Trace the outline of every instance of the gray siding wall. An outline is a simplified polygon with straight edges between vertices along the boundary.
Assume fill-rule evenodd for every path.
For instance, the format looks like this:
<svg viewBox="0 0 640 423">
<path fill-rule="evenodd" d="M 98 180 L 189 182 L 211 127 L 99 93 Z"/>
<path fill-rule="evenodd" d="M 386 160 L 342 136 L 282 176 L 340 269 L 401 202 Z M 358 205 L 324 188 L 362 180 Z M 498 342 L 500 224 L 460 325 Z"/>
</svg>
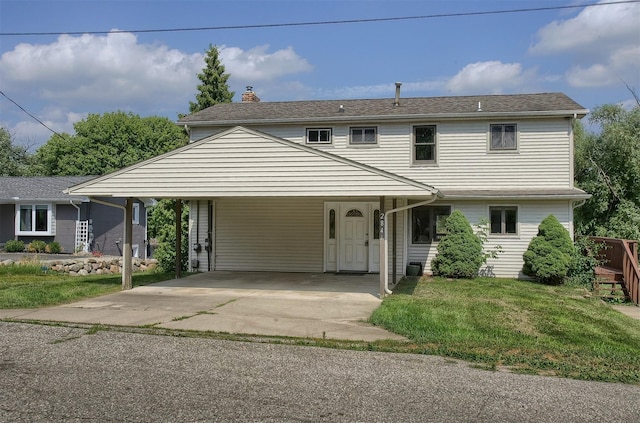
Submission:
<svg viewBox="0 0 640 423">
<path fill-rule="evenodd" d="M 13 240 L 15 236 L 15 206 L 12 204 L 0 204 L 0 243 L 3 244 L 8 240 Z"/>
<path fill-rule="evenodd" d="M 69 204 L 56 204 L 56 217 L 57 219 L 55 240 L 60 244 L 64 253 L 74 253 L 75 245 L 75 235 L 76 225 L 75 223 L 78 216 L 77 209 Z"/>
<path fill-rule="evenodd" d="M 95 251 L 99 251 L 107 255 L 121 255 L 123 242 L 124 230 L 124 211 L 118 208 L 95 203 L 88 204 L 88 211 L 87 215 L 90 220 L 94 238 L 92 248 Z M 139 224 L 133 224 L 132 245 L 138 245 L 139 251 L 139 257 L 144 257 L 145 241 L 145 232 L 146 222 L 144 205 L 140 202 L 140 219 Z M 108 201 L 124 205 L 124 200 L 110 199 Z"/>
</svg>

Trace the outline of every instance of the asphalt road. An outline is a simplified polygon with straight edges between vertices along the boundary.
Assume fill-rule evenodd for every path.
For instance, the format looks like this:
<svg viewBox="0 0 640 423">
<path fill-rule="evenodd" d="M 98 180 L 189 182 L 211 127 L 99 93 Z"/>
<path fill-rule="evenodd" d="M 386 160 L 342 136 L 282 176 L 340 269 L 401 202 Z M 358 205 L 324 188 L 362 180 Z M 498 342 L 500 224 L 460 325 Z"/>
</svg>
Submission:
<svg viewBox="0 0 640 423">
<path fill-rule="evenodd" d="M 486 371 L 472 368 L 468 364 L 431 356 L 333 350 L 321 348 L 102 331 L 92 334 L 84 329 L 0 322 L 0 422 L 321 422 L 330 421 L 353 422 L 640 422 L 640 387 Z"/>
</svg>

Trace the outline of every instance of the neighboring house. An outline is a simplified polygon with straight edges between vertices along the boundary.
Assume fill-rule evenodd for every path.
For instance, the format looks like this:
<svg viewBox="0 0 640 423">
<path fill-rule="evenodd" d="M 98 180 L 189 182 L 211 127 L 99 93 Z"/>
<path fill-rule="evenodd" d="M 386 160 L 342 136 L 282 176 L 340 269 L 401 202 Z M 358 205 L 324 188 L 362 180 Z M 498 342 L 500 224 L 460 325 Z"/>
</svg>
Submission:
<svg viewBox="0 0 640 423">
<path fill-rule="evenodd" d="M 122 255 L 123 213 L 120 209 L 91 201 L 85 196 L 69 196 L 63 192 L 68 187 L 96 178 L 84 176 L 60 176 L 58 177 L 0 177 L 0 244 L 4 244 L 7 240 L 22 240 L 26 244 L 34 240 L 42 240 L 48 243 L 55 241 L 59 243 L 65 253 L 98 251 L 107 255 Z M 134 204 L 133 225 L 133 252 L 135 257 L 146 258 L 146 209 L 143 202 L 138 202 Z"/>
<path fill-rule="evenodd" d="M 174 151 L 71 188 L 73 194 L 122 198 L 131 197 L 175 198 L 190 201 L 190 262 L 194 271 L 225 270 L 316 272 L 373 272 L 400 277 L 410 263 L 419 262 L 427 274 L 443 231 L 443 220 L 455 209 L 462 211 L 473 225 L 486 218 L 490 231 L 487 247 L 501 245 L 504 252 L 483 269 L 484 274 L 509 277 L 521 276 L 522 256 L 543 218 L 552 213 L 572 232 L 573 208 L 589 196 L 573 186 L 573 122 L 589 112 L 562 93 L 423 98 L 401 98 L 398 84 L 395 99 L 261 102 L 249 87 L 241 103 L 219 104 L 180 119 L 178 123 L 190 131 L 192 143 Z"/>
</svg>

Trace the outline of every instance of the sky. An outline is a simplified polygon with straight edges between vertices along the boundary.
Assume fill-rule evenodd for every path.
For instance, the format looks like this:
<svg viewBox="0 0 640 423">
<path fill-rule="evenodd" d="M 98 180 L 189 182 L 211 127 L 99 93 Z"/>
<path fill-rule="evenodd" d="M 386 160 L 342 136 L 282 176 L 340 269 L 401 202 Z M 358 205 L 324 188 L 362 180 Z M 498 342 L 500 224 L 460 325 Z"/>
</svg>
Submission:
<svg viewBox="0 0 640 423">
<path fill-rule="evenodd" d="M 74 134 L 73 124 L 91 115 L 120 110 L 143 116 L 164 116 L 176 122 L 178 114 L 188 113 L 189 101 L 194 101 L 206 51 L 211 44 L 217 46 L 237 102 L 246 86 L 251 86 L 262 101 L 281 101 L 395 97 L 395 82 L 402 82 L 402 97 L 563 92 L 588 109 L 613 102 L 633 107 L 633 96 L 627 85 L 640 93 L 640 1 L 583 8 L 587 4 L 611 3 L 615 0 L 237 0 L 0 0 L 0 92 L 0 125 L 11 132 L 15 145 L 23 145 L 34 151 L 54 134 L 19 108 L 25 109 L 55 132 Z M 390 18 L 408 18 L 365 22 L 237 28 L 243 26 L 373 20 Z M 551 9 L 503 13 L 485 13 L 524 9 Z M 171 31 L 167 30 L 209 28 L 203 30 Z"/>
</svg>

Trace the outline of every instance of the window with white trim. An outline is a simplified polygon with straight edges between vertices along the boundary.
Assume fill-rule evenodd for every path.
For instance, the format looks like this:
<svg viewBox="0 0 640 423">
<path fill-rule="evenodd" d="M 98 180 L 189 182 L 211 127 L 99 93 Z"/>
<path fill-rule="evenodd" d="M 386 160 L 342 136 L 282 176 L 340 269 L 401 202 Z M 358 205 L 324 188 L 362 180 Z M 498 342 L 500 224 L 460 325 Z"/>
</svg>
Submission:
<svg viewBox="0 0 640 423">
<path fill-rule="evenodd" d="M 490 151 L 510 151 L 517 150 L 517 124 L 490 124 Z"/>
<path fill-rule="evenodd" d="M 377 144 L 377 127 L 352 127 L 350 130 L 350 144 L 355 145 L 362 145 Z"/>
<path fill-rule="evenodd" d="M 16 235 L 52 235 L 52 204 L 20 204 L 16 206 L 16 217 L 15 221 L 16 225 Z"/>
<path fill-rule="evenodd" d="M 494 235 L 498 235 L 517 234 L 518 210 L 516 206 L 493 206 L 489 208 L 490 218 L 490 233 Z"/>
<path fill-rule="evenodd" d="M 331 128 L 308 128 L 306 136 L 306 142 L 310 144 L 330 144 L 332 141 L 332 132 Z"/>
<path fill-rule="evenodd" d="M 413 134 L 413 161 L 417 164 L 423 164 L 436 163 L 436 125 L 424 125 L 414 127 Z"/>
<path fill-rule="evenodd" d="M 412 244 L 430 244 L 439 241 L 446 233 L 444 223 L 446 219 L 451 213 L 451 206 L 420 206 L 411 209 L 411 234 Z"/>
</svg>

